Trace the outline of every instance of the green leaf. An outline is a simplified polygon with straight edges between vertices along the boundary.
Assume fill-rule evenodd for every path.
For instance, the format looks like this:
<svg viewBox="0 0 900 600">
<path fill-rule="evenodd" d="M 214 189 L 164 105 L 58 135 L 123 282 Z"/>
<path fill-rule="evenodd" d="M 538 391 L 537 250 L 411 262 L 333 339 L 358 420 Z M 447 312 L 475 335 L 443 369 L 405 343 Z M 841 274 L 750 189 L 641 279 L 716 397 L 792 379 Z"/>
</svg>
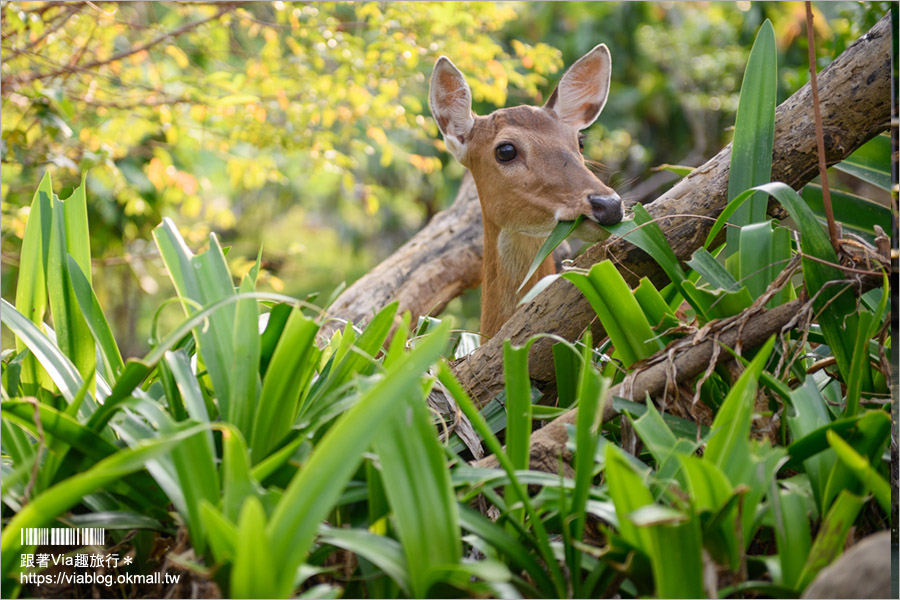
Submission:
<svg viewBox="0 0 900 600">
<path fill-rule="evenodd" d="M 583 341 L 584 345 L 578 389 L 578 413 L 576 419 L 576 436 L 574 470 L 575 488 L 572 493 L 571 502 L 567 508 L 570 526 L 566 547 L 567 559 L 571 571 L 577 573 L 581 566 L 581 552 L 574 544 L 583 540 L 587 514 L 585 509 L 592 486 L 595 464 L 594 457 L 603 411 L 610 383 L 609 379 L 603 378 L 593 365 L 591 359 L 593 348 L 590 332 L 586 332 Z M 574 583 L 574 597 L 582 596 L 580 576 Z"/>
<path fill-rule="evenodd" d="M 867 491 L 871 491 L 886 514 L 890 514 L 891 494 L 891 489 L 889 484 L 872 466 L 867 458 L 858 452 L 835 432 L 830 430 L 826 434 L 829 445 L 834 449 L 839 459 L 856 477 L 863 485 Z"/>
<path fill-rule="evenodd" d="M 528 271 L 519 287 L 516 289 L 519 293 L 541 265 L 548 257 L 552 255 L 553 251 L 580 226 L 586 217 L 580 214 L 575 221 L 559 221 L 542 245 L 530 266 Z"/>
<path fill-rule="evenodd" d="M 836 456 L 832 450 L 820 451 L 828 448 L 824 429 L 831 426 L 838 426 L 838 422 L 833 424 L 824 399 L 821 395 L 813 377 L 807 377 L 802 386 L 791 391 L 791 408 L 787 412 L 787 423 L 794 442 L 789 448 L 789 453 L 802 461 L 820 510 L 823 514 L 827 509 L 825 502 L 825 488 L 830 474 L 837 460 Z M 855 419 L 843 421 L 849 426 L 855 425 Z"/>
<path fill-rule="evenodd" d="M 646 252 L 658 263 L 676 287 L 686 278 L 679 262 L 660 227 L 645 208 L 640 203 L 633 206 L 634 219 L 623 221 L 618 224 L 604 227 L 609 232 L 625 239 Z"/>
<path fill-rule="evenodd" d="M 119 408 L 119 404 L 129 397 L 132 393 L 153 371 L 166 352 L 175 347 L 193 329 L 206 323 L 209 316 L 247 297 L 263 300 L 296 303 L 294 299 L 280 294 L 260 292 L 249 294 L 232 295 L 221 299 L 193 313 L 183 321 L 161 342 L 141 359 L 131 358 L 126 361 L 125 369 L 102 406 L 97 409 L 91 417 L 90 426 L 99 432 Z"/>
<path fill-rule="evenodd" d="M 691 260 L 685 263 L 690 267 L 700 274 L 703 278 L 713 286 L 728 292 L 736 292 L 742 287 L 728 270 L 716 260 L 716 258 L 705 248 L 702 247 L 693 252 Z"/>
<path fill-rule="evenodd" d="M 678 325 L 679 321 L 660 293 L 648 278 L 644 277 L 633 291 L 634 296 L 647 318 L 649 323 L 658 333 Z M 662 336 L 661 341 L 665 344 L 670 338 Z"/>
<path fill-rule="evenodd" d="M 668 429 L 678 437 L 682 438 L 693 439 L 697 437 L 697 423 L 666 413 L 660 415 Z M 618 412 L 640 417 L 651 409 L 647 404 L 634 402 L 617 396 L 612 397 L 613 408 Z M 706 437 L 709 433 L 709 428 L 704 425 L 700 425 L 700 433 L 701 437 Z"/>
<path fill-rule="evenodd" d="M 771 178 L 777 86 L 777 59 L 774 30 L 768 18 L 760 27 L 750 53 L 742 84 L 736 117 L 729 172 L 728 193 L 729 201 L 749 188 L 768 182 Z M 745 204 L 735 211 L 729 222 L 739 227 L 765 220 L 768 199 L 764 194 L 757 193 Z M 726 233 L 726 260 L 740 249 L 739 229 L 729 228 Z"/>
<path fill-rule="evenodd" d="M 210 420 L 203 394 L 198 381 L 191 368 L 190 359 L 182 348 L 177 350 L 164 352 L 163 357 L 172 374 L 179 393 L 183 401 L 188 415 L 195 421 L 199 423 L 209 422 Z M 211 432 L 209 437 L 210 445 L 213 442 Z"/>
<path fill-rule="evenodd" d="M 805 256 L 802 261 L 805 286 L 810 297 L 814 299 L 813 304 L 821 329 L 835 357 L 840 371 L 845 377 L 849 376 L 854 349 L 854 342 L 860 326 L 855 299 L 850 292 L 850 284 L 842 285 L 833 282 L 844 282 L 843 271 L 832 265 L 839 264 L 835 252 L 826 233 L 802 198 L 790 187 L 782 183 L 770 183 L 759 188 L 777 199 L 790 214 L 801 234 L 801 249 Z M 861 391 L 872 391 L 871 371 L 867 362 L 861 380 Z"/>
<path fill-rule="evenodd" d="M 107 378 L 110 383 L 114 383 L 124 369 L 124 362 L 114 337 L 94 291 L 88 278 L 73 257 L 68 255 L 68 268 L 72 286 L 80 311 L 85 320 L 99 350 Z"/>
<path fill-rule="evenodd" d="M 791 257 L 790 233 L 788 229 L 774 225 L 770 220 L 746 225 L 741 228 L 739 236 L 740 249 L 738 260 L 738 270 L 741 283 L 748 289 L 752 298 L 759 298 L 786 267 Z M 765 305 L 770 309 L 790 300 L 791 287 L 788 283 Z"/>
<path fill-rule="evenodd" d="M 537 548 L 542 558 L 549 567 L 556 595 L 561 597 L 566 590 L 563 575 L 552 549 L 547 531 L 542 521 L 538 516 L 522 482 L 501 444 L 489 427 L 484 417 L 474 404 L 446 363 L 442 361 L 438 367 L 438 378 L 456 402 L 458 406 L 469 420 L 477 434 L 481 436 L 488 450 L 495 455 L 509 480 L 515 493 L 515 498 L 522 503 L 529 518 L 537 541 Z"/>
<path fill-rule="evenodd" d="M 588 275 L 575 272 L 568 272 L 561 275 L 577 286 L 589 301 L 600 319 L 616 350 L 620 355 L 624 364 L 628 366 L 639 360 L 647 358 L 663 348 L 662 342 L 656 338 L 640 306 L 626 283 L 615 267 L 608 259 L 592 266 Z"/>
<path fill-rule="evenodd" d="M 607 444 L 606 461 L 606 475 L 608 483 L 609 494 L 614 503 L 619 523 L 619 531 L 623 538 L 635 548 L 640 550 L 649 557 L 653 554 L 653 540 L 647 528 L 638 528 L 630 516 L 638 509 L 653 504 L 653 498 L 643 477 L 635 471 L 630 462 L 623 455 L 623 451 L 612 444 Z"/>
<path fill-rule="evenodd" d="M 729 392 L 716 414 L 711 428 L 712 433 L 704 454 L 704 460 L 709 460 L 723 471 L 733 486 L 744 484 L 748 486 L 744 501 L 743 520 L 743 539 L 746 545 L 752 540 L 752 532 L 755 527 L 755 506 L 769 488 L 769 483 L 784 453 L 780 448 L 766 449 L 751 444 L 749 440 L 750 429 L 755 402 L 758 380 L 772 352 L 775 340 L 774 335 L 763 345 Z"/>
<path fill-rule="evenodd" d="M 323 368 L 320 376 L 299 409 L 302 416 L 309 407 L 317 405 L 330 394 L 359 374 L 366 374 L 375 369 L 375 358 L 379 353 L 392 327 L 399 303 L 395 301 L 384 308 L 375 315 L 357 340 L 350 324 L 340 341 L 340 345 L 333 356 L 331 369 Z M 419 330 L 419 335 L 425 333 Z"/>
<path fill-rule="evenodd" d="M 577 374 L 579 369 L 579 357 L 567 344 L 557 343 L 553 345 L 553 355 L 557 386 L 557 395 L 559 408 L 568 408 L 572 406 L 576 399 Z"/>
<path fill-rule="evenodd" d="M 215 449 L 211 439 L 210 432 L 206 431 L 202 434 L 193 436 L 183 441 L 171 450 L 171 455 L 164 458 L 177 478 L 178 490 L 160 483 L 181 513 L 188 528 L 193 546 L 200 555 L 206 550 L 206 534 L 200 514 L 200 507 L 203 500 L 213 503 L 219 501 L 220 491 Z M 162 434 L 166 434 L 190 428 L 193 424 L 189 421 L 175 422 L 167 412 L 157 403 L 148 399 L 136 398 L 130 406 L 156 426 Z M 159 472 L 150 471 L 159 482 Z"/>
<path fill-rule="evenodd" d="M 890 231 L 891 216 L 889 208 L 871 200 L 839 190 L 830 189 L 830 193 L 835 220 L 841 223 L 843 228 L 871 238 L 875 233 L 874 228 L 877 224 L 885 231 Z M 801 196 L 820 222 L 825 222 L 824 202 L 822 187 L 817 184 L 808 184 L 801 190 Z"/>
<path fill-rule="evenodd" d="M 694 171 L 696 167 L 669 164 L 665 163 L 653 168 L 652 171 L 669 171 L 681 177 L 685 177 Z"/>
<path fill-rule="evenodd" d="M 215 235 L 210 235 L 209 250 L 195 256 L 189 249 L 172 221 L 166 217 L 153 231 L 154 239 L 188 317 L 197 312 L 196 305 L 208 306 L 227 298 L 235 296 L 235 291 L 222 250 Z M 231 367 L 234 363 L 234 347 L 233 343 L 236 308 L 231 304 L 223 304 L 221 309 L 209 314 L 205 326 L 194 330 L 199 350 L 215 390 L 221 415 L 231 415 L 232 392 L 231 387 Z"/>
<path fill-rule="evenodd" d="M 713 291 L 703 288 L 699 288 L 690 280 L 683 282 L 682 286 L 686 299 L 691 299 L 691 304 L 697 308 L 703 321 L 708 321 L 713 319 L 724 318 L 738 314 L 750 306 L 753 300 L 747 288 L 741 286 L 737 291 L 731 292 L 720 290 Z"/>
<path fill-rule="evenodd" d="M 244 501 L 237 527 L 237 541 L 234 560 L 232 564 L 230 596 L 241 598 L 279 598 L 288 596 L 279 587 L 277 573 L 278 558 L 273 552 L 267 531 L 265 511 L 260 500 L 255 496 L 250 496 Z"/>
<path fill-rule="evenodd" d="M 674 509 L 650 504 L 635 511 L 630 517 L 641 530 L 647 532 L 651 541 L 650 552 L 656 595 L 661 598 L 699 598 L 707 596 L 703 584 L 703 570 L 701 531 L 698 519 L 684 514 Z M 677 556 L 679 560 L 672 560 L 672 556 Z"/>
<path fill-rule="evenodd" d="M 272 449 L 276 448 L 288 433 L 300 411 L 301 396 L 305 394 L 314 373 L 320 354 L 314 340 L 319 328 L 317 324 L 303 315 L 299 309 L 294 309 L 287 322 L 272 356 L 263 384 L 253 423 L 250 444 L 254 464 L 266 457 Z"/>
<path fill-rule="evenodd" d="M 18 558 L 21 547 L 20 533 L 24 527 L 40 527 L 45 525 L 80 501 L 82 497 L 142 468 L 148 460 L 166 452 L 179 443 L 202 431 L 206 427 L 197 426 L 169 435 L 161 436 L 154 440 L 135 448 L 122 450 L 100 461 L 86 471 L 72 476 L 41 493 L 22 508 L 7 524 L 0 536 L 0 549 L 2 556 L 2 572 L 5 577 L 9 577 L 18 564 Z"/>
<path fill-rule="evenodd" d="M 871 373 L 869 364 L 870 358 L 868 351 L 868 343 L 872 336 L 877 333 L 877 328 L 880 324 L 875 319 L 873 313 L 861 308 L 857 313 L 858 319 L 856 330 L 848 333 L 855 333 L 849 371 L 841 372 L 847 383 L 844 412 L 845 416 L 853 416 L 860 411 L 860 401 L 862 389 Z"/>
<path fill-rule="evenodd" d="M 696 456 L 683 454 L 678 457 L 682 468 L 681 475 L 695 511 L 704 523 L 704 542 L 717 562 L 729 564 L 733 570 L 739 567 L 741 548 L 738 542 L 736 526 L 737 518 L 737 504 L 735 500 L 738 493 L 721 470 L 711 462 Z"/>
<path fill-rule="evenodd" d="M 511 534 L 497 524 L 491 521 L 478 512 L 466 505 L 460 505 L 460 522 L 462 527 L 482 539 L 489 544 L 518 567 L 524 570 L 535 583 L 538 588 L 549 596 L 555 595 L 553 583 L 547 575 L 545 569 L 522 542 L 522 538 Z"/>
<path fill-rule="evenodd" d="M 739 194 L 729 201 L 726 206 L 716 219 L 711 228 L 704 243 L 703 248 L 708 250 L 711 246 L 720 232 L 730 221 L 735 212 L 739 210 L 745 202 L 755 194 L 759 190 L 756 188 L 752 188 Z"/>
<path fill-rule="evenodd" d="M 752 416 L 756 397 L 757 383 L 774 346 L 773 336 L 763 346 L 749 365 L 734 384 L 720 407 L 712 424 L 712 434 L 704 454 L 705 459 L 709 460 L 722 469 L 733 483 L 737 483 L 749 457 L 749 435 Z"/>
<path fill-rule="evenodd" d="M 385 420 L 374 440 L 374 448 L 379 457 L 385 493 L 393 513 L 393 518 L 406 558 L 412 595 L 416 597 L 426 597 L 440 570 L 456 564 L 460 561 L 462 552 L 460 541 L 458 506 L 444 461 L 444 453 L 437 439 L 421 386 L 410 385 L 393 400 L 404 408 Z"/>
<path fill-rule="evenodd" d="M 290 594 L 294 573 L 306 555 L 320 523 L 330 511 L 359 464 L 363 453 L 377 434 L 380 425 L 398 409 L 396 398 L 411 386 L 418 386 L 420 376 L 438 357 L 449 340 L 449 322 L 441 325 L 436 332 L 422 340 L 409 355 L 397 361 L 382 379 L 363 392 L 360 401 L 342 416 L 315 447 L 309 459 L 287 487 L 268 523 L 267 534 L 271 541 L 272 553 L 280 559 L 277 590 L 280 596 Z"/>
<path fill-rule="evenodd" d="M 261 387 L 259 371 L 261 344 L 258 325 L 259 317 L 258 302 L 250 297 L 237 301 L 235 309 L 232 346 L 234 350 L 231 359 L 229 388 L 233 394 L 228 406 L 229 412 L 226 416 L 228 422 L 234 423 L 244 435 L 250 435 L 252 431 Z M 244 294 L 252 293 L 255 289 L 255 268 L 244 277 L 238 291 Z"/>
<path fill-rule="evenodd" d="M 24 430 L 31 430 L 33 419 L 26 422 L 21 422 L 21 427 L 12 423 L 15 418 L 9 419 L 0 419 L 0 430 L 2 430 L 2 450 L 10 457 L 12 464 L 20 467 L 24 465 L 30 466 L 35 458 L 36 448 Z M 0 410 L 6 411 L 14 406 L 13 401 L 4 401 L 0 406 Z M 5 473 L 3 481 L 5 486 L 9 486 Z M 33 404 L 31 410 L 33 416 Z"/>
<path fill-rule="evenodd" d="M 225 518 L 234 521 L 238 520 L 242 504 L 246 498 L 252 495 L 259 495 L 258 484 L 251 475 L 249 454 L 246 443 L 238 429 L 225 424 L 222 428 L 222 445 L 223 451 L 221 464 L 222 474 L 222 511 Z"/>
<path fill-rule="evenodd" d="M 879 135 L 870 140 L 841 162 L 834 166 L 834 168 L 854 176 L 886 191 L 891 192 L 891 146 L 890 135 Z"/>
<path fill-rule="evenodd" d="M 845 439 L 856 452 L 865 457 L 871 462 L 878 461 L 890 434 L 890 417 L 884 411 L 867 411 L 857 423 L 855 430 L 848 431 L 845 435 Z M 823 513 L 834 498 L 842 491 L 852 491 L 859 494 L 863 489 L 857 480 L 857 475 L 850 463 L 840 460 L 833 466 L 824 487 L 822 509 Z"/>
<path fill-rule="evenodd" d="M 25 229 L 20 256 L 15 305 L 18 310 L 40 330 L 47 307 L 47 294 L 46 277 L 50 245 L 53 203 L 52 183 L 49 169 L 44 175 L 34 195 Z M 21 382 L 28 384 L 38 384 L 49 388 L 50 380 L 40 369 L 37 357 L 27 357 L 23 360 Z M 17 336 L 16 350 L 20 352 L 28 345 Z"/>
<path fill-rule="evenodd" d="M 319 542 L 348 550 L 370 561 L 399 585 L 407 595 L 412 596 L 411 573 L 406 561 L 403 551 L 403 547 L 395 540 L 363 530 L 332 527 L 321 525 Z"/>
<path fill-rule="evenodd" d="M 137 529 L 143 529 L 163 532 L 174 534 L 175 530 L 165 526 L 158 520 L 145 515 L 125 510 L 120 511 L 108 511 L 94 512 L 77 515 L 67 515 L 66 521 L 77 527 L 100 527 L 108 529 L 127 531 Z"/>
<path fill-rule="evenodd" d="M 0 403 L 0 409 L 5 418 L 19 424 L 29 431 L 37 438 L 38 432 L 34 421 L 37 408 L 44 434 L 50 438 L 59 440 L 75 448 L 83 454 L 96 460 L 100 460 L 116 452 L 118 448 L 103 438 L 81 424 L 74 418 L 46 404 L 19 400 L 10 400 Z"/>
<path fill-rule="evenodd" d="M 630 418 L 635 431 L 657 463 L 657 477 L 664 479 L 674 477 L 680 465 L 679 458 L 693 453 L 699 444 L 691 439 L 677 438 L 657 410 L 652 400 L 648 400 L 644 405 L 646 409 L 642 416 L 635 420 Z M 696 434 L 696 426 L 690 434 L 692 439 Z"/>
<path fill-rule="evenodd" d="M 799 493 L 780 489 L 774 481 L 769 497 L 774 523 L 774 529 L 781 569 L 780 583 L 787 587 L 795 588 L 800 578 L 806 559 L 809 555 L 811 544 L 810 524 L 805 502 Z"/>
<path fill-rule="evenodd" d="M 805 589 L 822 569 L 839 556 L 843 549 L 848 533 L 864 503 L 864 499 L 846 490 L 842 490 L 823 521 L 811 549 L 797 583 L 797 589 Z"/>
<path fill-rule="evenodd" d="M 267 371 L 269 363 L 289 317 L 292 314 L 293 308 L 290 304 L 281 303 L 272 307 L 267 318 L 265 331 L 262 333 L 260 343 L 260 376 L 264 377 Z"/>
<path fill-rule="evenodd" d="M 59 350 L 35 324 L 29 320 L 4 299 L 0 299 L 0 319 L 31 352 L 38 362 L 45 370 L 52 382 L 56 384 L 63 396 L 69 404 L 74 402 L 79 390 L 83 384 L 83 379 L 71 360 Z"/>
<path fill-rule="evenodd" d="M 507 415 L 506 422 L 506 452 L 515 470 L 525 470 L 529 469 L 531 431 L 532 425 L 532 407 L 531 384 L 528 366 L 528 357 L 531 346 L 530 342 L 522 347 L 515 347 L 506 339 L 503 349 L 503 357 Z M 524 508 L 510 510 L 509 518 L 521 524 L 524 520 Z M 514 492 L 511 486 L 507 486 L 506 497 L 511 497 Z"/>
<path fill-rule="evenodd" d="M 48 297 L 54 324 L 57 345 L 72 361 L 84 379 L 96 368 L 96 351 L 93 338 L 84 317 L 79 309 L 68 268 L 68 256 L 72 256 L 90 283 L 90 254 L 85 195 L 83 184 L 64 202 L 52 200 L 51 236 L 47 266 L 47 279 Z"/>
<path fill-rule="evenodd" d="M 219 563 L 233 562 L 235 554 L 235 550 L 238 544 L 238 536 L 237 527 L 235 523 L 225 518 L 223 514 L 208 501 L 202 501 L 200 507 L 200 515 L 204 528 L 208 535 L 209 546 L 215 561 Z"/>
<path fill-rule="evenodd" d="M 858 423 L 864 415 L 860 414 L 853 417 L 842 418 L 813 429 L 809 433 L 793 442 L 787 449 L 791 459 L 784 467 L 790 469 L 795 469 L 810 458 L 828 449 L 827 433 L 832 430 L 839 435 L 844 435 L 855 431 Z M 801 427 L 794 425 L 794 420 L 798 417 L 789 417 L 789 424 L 791 435 L 797 435 L 799 431 L 804 431 Z M 827 412 L 823 418 L 827 419 Z M 815 387 L 814 381 L 811 385 Z M 827 422 L 823 420 L 817 422 Z"/>
</svg>

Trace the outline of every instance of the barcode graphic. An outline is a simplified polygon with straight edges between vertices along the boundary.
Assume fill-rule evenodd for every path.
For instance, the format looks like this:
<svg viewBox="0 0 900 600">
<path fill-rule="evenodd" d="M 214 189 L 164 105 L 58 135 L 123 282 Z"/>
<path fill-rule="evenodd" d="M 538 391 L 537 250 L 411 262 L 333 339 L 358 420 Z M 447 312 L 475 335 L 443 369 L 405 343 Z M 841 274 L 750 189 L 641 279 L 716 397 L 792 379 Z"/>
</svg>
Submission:
<svg viewBox="0 0 900 600">
<path fill-rule="evenodd" d="M 105 528 L 23 528 L 20 532 L 20 541 L 22 545 L 103 545 L 105 541 Z"/>
</svg>

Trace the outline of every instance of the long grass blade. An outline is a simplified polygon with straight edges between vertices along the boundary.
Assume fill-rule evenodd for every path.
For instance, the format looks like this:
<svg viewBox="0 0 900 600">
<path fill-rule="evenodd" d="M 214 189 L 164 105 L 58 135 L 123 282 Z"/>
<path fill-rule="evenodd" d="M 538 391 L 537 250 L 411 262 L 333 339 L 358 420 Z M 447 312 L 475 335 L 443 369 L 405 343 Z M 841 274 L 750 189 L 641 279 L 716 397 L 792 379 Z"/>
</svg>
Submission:
<svg viewBox="0 0 900 600">
<path fill-rule="evenodd" d="M 73 363 L 38 327 L 4 299 L 0 299 L 0 319 L 31 352 L 56 386 L 68 403 L 74 402 L 78 392 L 83 384 L 83 379 Z"/>
<path fill-rule="evenodd" d="M 49 254 L 52 219 L 52 204 L 53 200 L 52 183 L 49 169 L 44 175 L 34 195 L 25 229 L 20 256 L 19 271 L 17 280 L 15 305 L 17 309 L 40 330 L 47 307 L 47 297 L 46 274 Z M 26 384 L 35 384 L 46 387 L 52 385 L 50 377 L 42 370 L 36 357 L 25 357 L 22 366 L 21 381 Z M 17 337 L 16 348 L 19 353 L 27 347 L 25 341 Z"/>
<path fill-rule="evenodd" d="M 81 312 L 100 352 L 107 379 L 112 385 L 124 369 L 124 363 L 119 349 L 90 281 L 75 259 L 70 255 L 68 259 L 68 269 L 75 297 Z"/>
<path fill-rule="evenodd" d="M 414 597 L 426 597 L 441 570 L 451 567 L 460 561 L 462 553 L 457 502 L 443 458 L 444 454 L 435 434 L 421 387 L 411 386 L 395 400 L 404 408 L 385 420 L 372 444 L 380 460 L 384 491 L 393 513 L 393 518 L 407 562 L 411 589 Z"/>
<path fill-rule="evenodd" d="M 774 29 L 768 18 L 760 27 L 750 53 L 741 88 L 736 118 L 729 174 L 728 196 L 729 201 L 751 187 L 770 181 L 773 152 L 775 111 L 777 90 L 777 60 Z M 763 221 L 766 215 L 767 201 L 765 194 L 758 193 L 734 212 L 729 222 L 740 227 L 746 225 Z M 739 229 L 731 228 L 726 232 L 726 260 L 740 249 Z"/>
<path fill-rule="evenodd" d="M 280 595 L 287 595 L 290 591 L 295 570 L 300 565 L 309 549 L 320 523 L 331 509 L 361 460 L 362 454 L 378 432 L 379 425 L 399 408 L 395 399 L 411 386 L 418 386 L 420 376 L 438 357 L 449 340 L 449 322 L 440 326 L 436 332 L 422 340 L 408 356 L 396 362 L 391 370 L 379 381 L 363 392 L 361 400 L 351 409 L 329 430 L 318 444 L 307 462 L 287 487 L 268 524 L 268 533 L 274 555 L 281 557 L 277 588 Z"/>
<path fill-rule="evenodd" d="M 44 492 L 22 508 L 8 523 L 0 536 L 0 548 L 2 556 L 2 572 L 5 577 L 9 576 L 18 563 L 21 530 L 26 527 L 41 527 L 73 506 L 85 495 L 142 468 L 149 459 L 168 451 L 177 444 L 204 430 L 204 426 L 196 426 L 170 435 L 162 436 L 137 448 L 121 450 L 97 463 L 92 467 L 61 482 Z"/>
</svg>

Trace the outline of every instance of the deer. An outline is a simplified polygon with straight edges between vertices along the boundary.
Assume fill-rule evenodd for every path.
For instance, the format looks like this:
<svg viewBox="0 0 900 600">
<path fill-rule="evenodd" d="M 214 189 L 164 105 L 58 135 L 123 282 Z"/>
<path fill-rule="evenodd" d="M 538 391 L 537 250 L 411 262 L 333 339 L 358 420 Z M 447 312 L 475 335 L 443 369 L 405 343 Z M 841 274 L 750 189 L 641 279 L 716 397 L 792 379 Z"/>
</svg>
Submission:
<svg viewBox="0 0 900 600">
<path fill-rule="evenodd" d="M 546 259 L 525 284 L 521 285 L 542 244 L 560 221 L 573 221 L 583 214 L 585 218 L 574 234 L 589 243 L 599 241 L 609 236 L 599 225 L 613 225 L 622 221 L 624 210 L 621 198 L 589 170 L 582 155 L 584 136 L 581 132 L 596 120 L 605 106 L 610 86 L 611 58 L 606 44 L 599 44 L 570 66 L 543 107 L 523 105 L 499 109 L 483 117 L 472 111 L 472 94 L 464 76 L 445 55 L 436 61 L 430 82 L 429 103 L 432 114 L 449 152 L 472 174 L 480 201 L 483 225 L 481 332 L 484 337 L 493 337 L 514 312 L 518 303 L 541 278 L 557 272 L 551 256 Z"/>
</svg>

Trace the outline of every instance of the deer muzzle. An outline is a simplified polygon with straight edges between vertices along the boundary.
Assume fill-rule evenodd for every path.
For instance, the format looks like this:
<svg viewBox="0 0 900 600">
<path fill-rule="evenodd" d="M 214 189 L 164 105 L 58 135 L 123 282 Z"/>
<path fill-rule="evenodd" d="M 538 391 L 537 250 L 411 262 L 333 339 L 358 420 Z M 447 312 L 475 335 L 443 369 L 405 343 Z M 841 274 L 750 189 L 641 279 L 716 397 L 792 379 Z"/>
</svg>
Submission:
<svg viewBox="0 0 900 600">
<path fill-rule="evenodd" d="M 621 198 L 614 192 L 607 194 L 589 194 L 587 198 L 592 210 L 593 217 L 599 225 L 613 225 L 621 222 L 624 214 L 623 204 Z"/>
</svg>

